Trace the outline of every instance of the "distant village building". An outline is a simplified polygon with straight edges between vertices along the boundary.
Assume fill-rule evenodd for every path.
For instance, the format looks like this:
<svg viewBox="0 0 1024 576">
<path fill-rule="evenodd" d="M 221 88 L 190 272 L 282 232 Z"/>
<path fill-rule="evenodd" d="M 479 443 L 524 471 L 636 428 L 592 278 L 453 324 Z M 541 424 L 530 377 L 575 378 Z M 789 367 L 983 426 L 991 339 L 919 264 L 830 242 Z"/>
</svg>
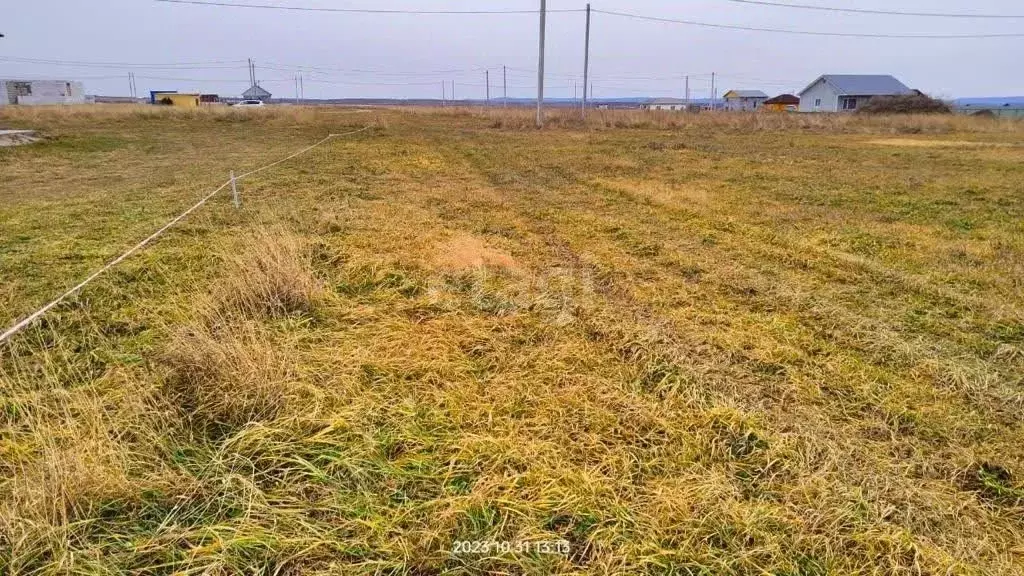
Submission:
<svg viewBox="0 0 1024 576">
<path fill-rule="evenodd" d="M 725 102 L 725 109 L 732 111 L 753 111 L 758 109 L 769 98 L 767 94 L 759 90 L 731 90 L 722 95 Z"/>
<path fill-rule="evenodd" d="M 246 100 L 254 100 L 265 101 L 271 98 L 272 94 L 257 84 L 255 84 L 242 93 L 242 98 Z"/>
<path fill-rule="evenodd" d="M 201 95 L 197 93 L 161 92 L 156 92 L 152 94 L 152 98 L 155 104 L 186 108 L 196 108 L 200 106 Z"/>
<path fill-rule="evenodd" d="M 954 101 L 953 106 L 954 111 L 959 114 L 1016 118 L 1024 118 L 1024 98 L 1020 97 L 1003 98 L 992 97 L 990 98 L 965 98 Z"/>
<path fill-rule="evenodd" d="M 890 75 L 823 75 L 813 82 L 799 94 L 800 98 L 799 111 L 804 112 L 854 112 L 874 97 L 883 96 L 893 96 L 914 94 L 914 91 Z"/>
<path fill-rule="evenodd" d="M 171 90 L 156 90 L 154 91 L 150 91 L 150 104 L 158 104 L 158 95 L 163 95 L 177 93 L 177 91 Z"/>
<path fill-rule="evenodd" d="M 0 105 L 49 105 L 72 104 L 84 104 L 88 102 L 82 82 L 65 80 L 0 80 Z"/>
<path fill-rule="evenodd" d="M 791 94 L 783 94 L 766 100 L 763 104 L 763 109 L 769 111 L 785 112 L 786 111 L 797 111 L 801 100 L 799 97 Z"/>
<path fill-rule="evenodd" d="M 659 98 L 646 103 L 642 104 L 641 108 L 644 110 L 657 110 L 680 111 L 685 111 L 687 106 L 687 102 L 681 99 L 667 98 Z"/>
</svg>

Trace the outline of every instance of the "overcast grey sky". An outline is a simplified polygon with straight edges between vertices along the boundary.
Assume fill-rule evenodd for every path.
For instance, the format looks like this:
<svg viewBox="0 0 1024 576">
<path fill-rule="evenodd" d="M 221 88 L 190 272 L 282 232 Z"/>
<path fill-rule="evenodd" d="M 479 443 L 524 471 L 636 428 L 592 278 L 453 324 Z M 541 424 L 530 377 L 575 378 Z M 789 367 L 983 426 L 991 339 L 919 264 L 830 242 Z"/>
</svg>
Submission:
<svg viewBox="0 0 1024 576">
<path fill-rule="evenodd" d="M 26 2 L 5 1 L 0 12 L 0 77 L 51 77 L 83 80 L 90 94 L 128 95 L 128 71 L 135 71 L 140 94 L 157 88 L 236 95 L 247 87 L 246 57 L 255 59 L 260 83 L 279 97 L 294 97 L 294 76 L 303 65 L 305 97 L 440 97 L 442 80 L 455 81 L 457 98 L 481 98 L 484 94 L 484 69 L 491 69 L 492 96 L 501 95 L 501 66 L 509 66 L 509 96 L 524 97 L 535 95 L 538 23 L 536 15 L 383 15 L 285 11 L 171 4 L 147 0 L 34 0 Z M 690 74 L 693 97 L 709 95 L 711 71 L 720 75 L 719 94 L 731 88 L 759 88 L 771 94 L 797 91 L 822 73 L 892 73 L 910 86 L 941 97 L 1024 95 L 1024 75 L 1020 74 L 1024 38 L 934 40 L 837 38 L 726 30 L 632 20 L 595 13 L 592 34 L 592 76 L 596 96 L 683 96 L 683 75 Z M 1024 33 L 1024 20 L 956 19 L 848 14 L 748 5 L 722 0 L 594 0 L 593 8 L 715 23 L 821 31 L 910 34 Z M 584 15 L 574 13 L 548 15 L 548 96 L 573 96 L 572 82 L 582 78 Z M 906 11 L 1023 14 L 1021 0 L 777 0 L 782 2 Z M 250 0 L 255 3 L 319 7 L 416 9 L 536 9 L 540 0 Z M 125 63 L 107 67 L 11 62 L 19 58 L 88 63 Z M 586 0 L 548 0 L 549 9 L 583 8 Z M 165 68 L 130 66 L 174 63 L 205 63 Z"/>
</svg>

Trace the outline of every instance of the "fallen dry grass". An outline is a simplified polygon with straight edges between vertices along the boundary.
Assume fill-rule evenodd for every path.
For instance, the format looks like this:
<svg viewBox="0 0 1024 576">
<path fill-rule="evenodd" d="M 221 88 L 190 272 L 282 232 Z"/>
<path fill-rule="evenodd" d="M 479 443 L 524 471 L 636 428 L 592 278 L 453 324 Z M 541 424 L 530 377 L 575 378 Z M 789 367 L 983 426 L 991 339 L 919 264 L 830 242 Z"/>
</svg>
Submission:
<svg viewBox="0 0 1024 576">
<path fill-rule="evenodd" d="M 3 112 L 6 122 L 43 129 L 47 142 L 0 152 L 0 251 L 5 315 L 20 316 L 196 198 L 203 169 L 218 177 L 368 120 L 375 130 L 330 145 L 243 183 L 241 211 L 222 197 L 0 350 L 0 571 L 7 573 L 98 573 L 461 574 L 494 573 L 738 574 L 1019 574 L 1024 573 L 1024 455 L 1020 424 L 1024 367 L 1024 243 L 1020 125 L 980 119 L 704 115 L 677 119 L 606 112 L 581 125 L 556 113 L 550 131 L 532 131 L 527 111 L 377 111 L 352 118 L 332 110 L 290 109 L 254 116 L 95 108 Z M 454 552 L 456 541 L 568 542 L 568 555 L 522 551 Z M 1013 146 L 879 146 L 895 133 L 932 141 L 1003 143 Z"/>
</svg>

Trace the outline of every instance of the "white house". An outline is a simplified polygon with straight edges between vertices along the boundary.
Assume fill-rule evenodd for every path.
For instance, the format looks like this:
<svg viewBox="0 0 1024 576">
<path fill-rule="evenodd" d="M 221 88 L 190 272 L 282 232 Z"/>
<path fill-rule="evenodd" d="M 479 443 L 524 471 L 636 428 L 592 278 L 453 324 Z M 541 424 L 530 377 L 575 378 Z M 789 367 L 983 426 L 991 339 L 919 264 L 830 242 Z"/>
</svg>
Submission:
<svg viewBox="0 0 1024 576">
<path fill-rule="evenodd" d="M 891 75 L 822 75 L 799 93 L 800 99 L 799 111 L 804 112 L 853 112 L 868 102 L 871 98 L 879 96 L 892 96 L 913 94 L 915 92 Z"/>
<path fill-rule="evenodd" d="M 642 109 L 647 110 L 657 110 L 680 111 L 686 110 L 687 102 L 681 99 L 667 98 L 658 98 L 642 105 Z"/>
<path fill-rule="evenodd" d="M 723 95 L 725 102 L 725 109 L 732 111 L 753 111 L 758 109 L 768 100 L 769 96 L 765 93 L 759 90 L 730 90 Z"/>
<path fill-rule="evenodd" d="M 272 94 L 268 91 L 257 84 L 254 84 L 242 94 L 243 99 L 248 100 L 256 100 L 265 101 L 271 98 Z"/>
<path fill-rule="evenodd" d="M 83 104 L 87 102 L 83 84 L 77 81 L 57 80 L 0 80 L 0 106 L 9 104 L 32 105 Z"/>
</svg>

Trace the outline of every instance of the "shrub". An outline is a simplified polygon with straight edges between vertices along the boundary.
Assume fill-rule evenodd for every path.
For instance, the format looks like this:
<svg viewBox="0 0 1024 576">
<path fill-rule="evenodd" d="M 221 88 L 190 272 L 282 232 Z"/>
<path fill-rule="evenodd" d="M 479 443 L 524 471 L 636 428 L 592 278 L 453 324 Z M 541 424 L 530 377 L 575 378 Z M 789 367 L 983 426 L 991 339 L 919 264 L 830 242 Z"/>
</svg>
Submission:
<svg viewBox="0 0 1024 576">
<path fill-rule="evenodd" d="M 946 102 L 923 94 L 917 93 L 916 94 L 896 96 L 885 96 L 872 98 L 869 102 L 860 109 L 860 113 L 865 114 L 951 114 L 952 110 Z"/>
</svg>

